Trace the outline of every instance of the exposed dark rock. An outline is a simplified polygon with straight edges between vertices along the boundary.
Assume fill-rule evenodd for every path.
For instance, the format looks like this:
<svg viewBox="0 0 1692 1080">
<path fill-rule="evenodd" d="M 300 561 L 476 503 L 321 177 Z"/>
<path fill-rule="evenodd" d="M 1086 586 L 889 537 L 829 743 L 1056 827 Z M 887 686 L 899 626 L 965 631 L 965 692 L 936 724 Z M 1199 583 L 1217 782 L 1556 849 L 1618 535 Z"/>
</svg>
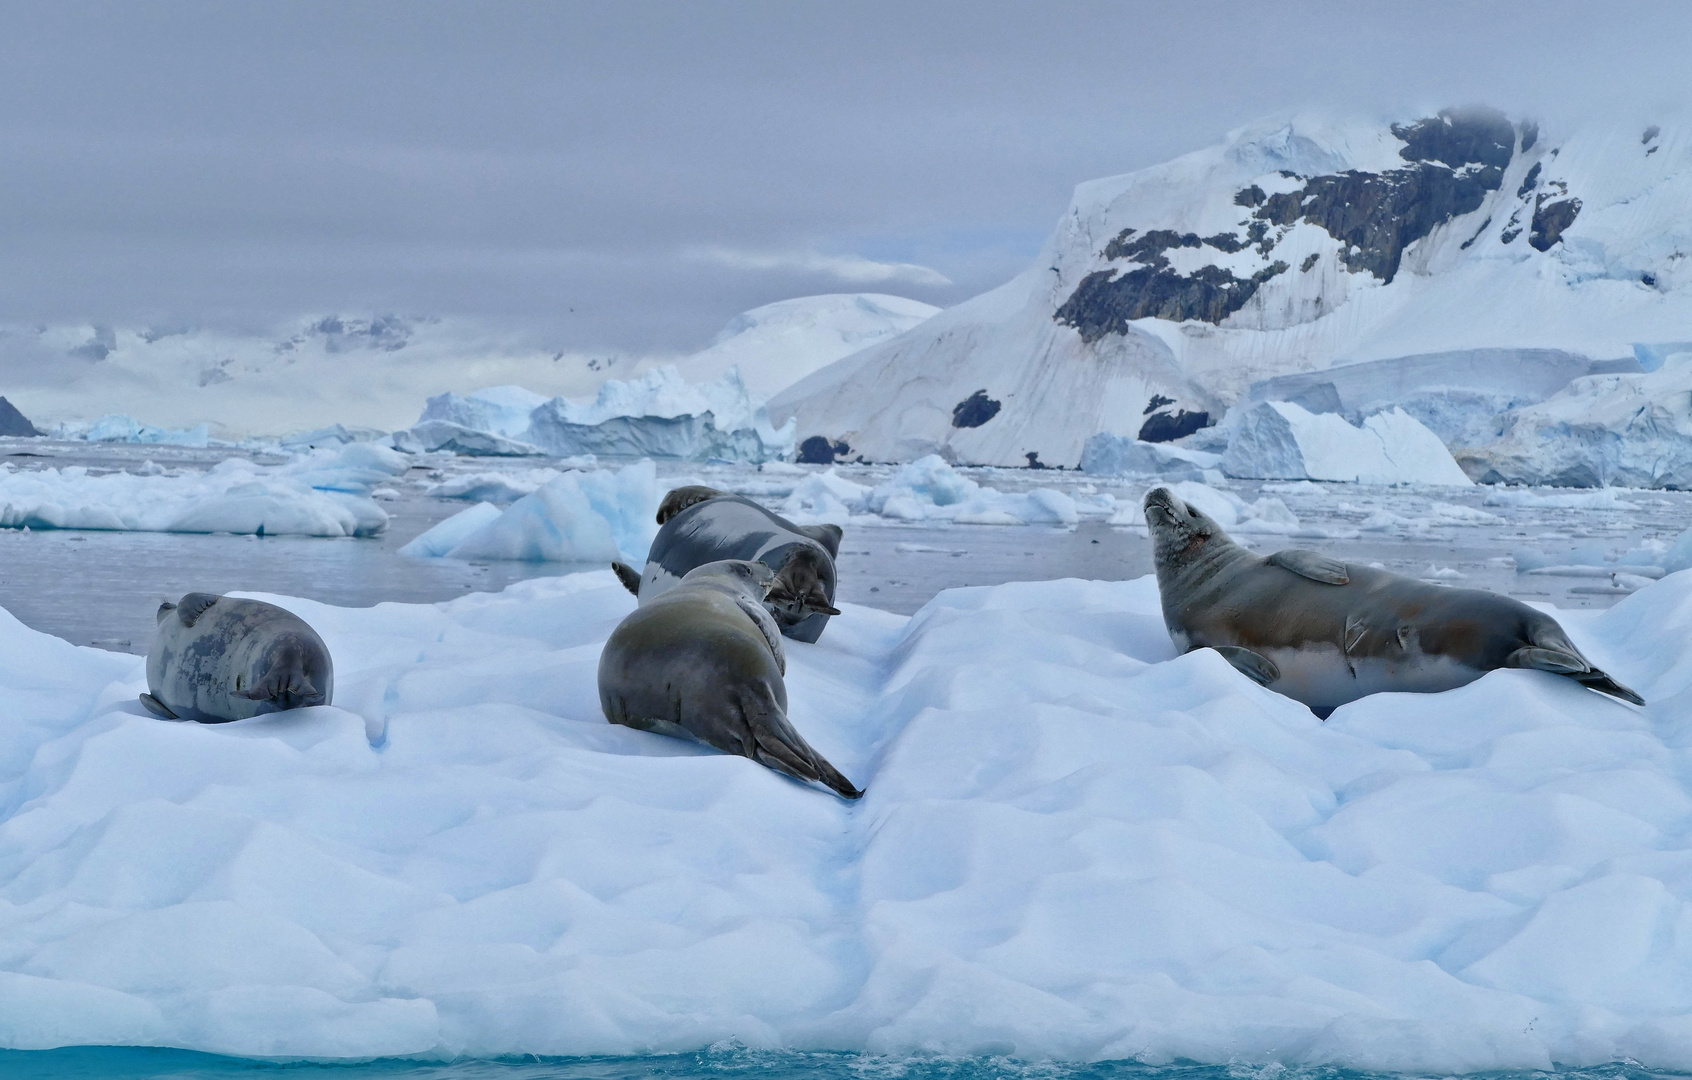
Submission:
<svg viewBox="0 0 1692 1080">
<path fill-rule="evenodd" d="M 1642 144 L 1648 144 L 1654 140 L 1660 132 L 1660 127 L 1657 125 L 1650 125 L 1645 129 L 1642 139 Z"/>
<path fill-rule="evenodd" d="M 1208 412 L 1203 411 L 1191 412 L 1183 409 L 1175 413 L 1166 411 L 1155 413 L 1145 421 L 1137 436 L 1141 442 L 1169 442 L 1179 439 L 1212 425 Z"/>
<path fill-rule="evenodd" d="M 1319 259 L 1319 253 L 1310 253 L 1303 261 L 1300 268 L 1302 272 L 1307 272 L 1315 266 Z"/>
<path fill-rule="evenodd" d="M 1649 272 L 1642 272 L 1640 281 L 1645 285 L 1654 288 L 1656 284 L 1656 279 L 1655 275 Z M 1 397 L 0 402 L 5 401 Z"/>
<path fill-rule="evenodd" d="M 1399 153 L 1404 160 L 1414 162 L 1438 162 L 1455 169 L 1476 163 L 1503 169 L 1512 158 L 1516 132 L 1502 112 L 1486 107 L 1441 110 L 1435 117 L 1421 120 L 1409 125 L 1392 125 L 1391 132 L 1407 144 Z"/>
<path fill-rule="evenodd" d="M 1104 250 L 1104 257 L 1108 260 L 1113 260 L 1123 257 L 1129 240 L 1138 230 L 1133 228 L 1125 228 L 1107 244 Z"/>
<path fill-rule="evenodd" d="M 1245 305 L 1263 282 L 1289 269 L 1285 262 L 1278 261 L 1247 278 L 1238 278 L 1230 271 L 1207 264 L 1185 277 L 1165 267 L 1142 267 L 1116 278 L 1116 271 L 1104 270 L 1087 275 L 1053 317 L 1059 322 L 1076 327 L 1085 341 L 1094 342 L 1108 333 L 1126 333 L 1131 320 L 1153 316 L 1171 321 L 1198 320 L 1217 323 Z"/>
<path fill-rule="evenodd" d="M 1501 242 L 1506 245 L 1511 243 L 1520 236 L 1522 230 L 1518 227 L 1514 228 L 1508 228 L 1503 231 L 1500 236 Z"/>
<path fill-rule="evenodd" d="M 1542 169 L 1542 163 L 1535 163 L 1526 175 L 1517 193 L 1517 197 L 1525 197 L 1536 185 Z"/>
<path fill-rule="evenodd" d="M 1265 192 L 1258 186 L 1254 184 L 1238 192 L 1234 199 L 1235 204 L 1246 207 L 1255 207 L 1261 205 L 1267 197 Z"/>
<path fill-rule="evenodd" d="M 1658 151 L 1657 150 L 1661 148 L 1658 146 L 1653 146 L 1648 149 L 1645 156 L 1650 156 Z"/>
<path fill-rule="evenodd" d="M 1028 463 L 1027 467 L 1036 470 L 1043 470 L 1051 468 L 1038 460 L 1038 452 L 1028 452 L 1024 455 Z"/>
<path fill-rule="evenodd" d="M 1536 204 L 1529 240 L 1531 246 L 1543 253 L 1559 241 L 1564 231 L 1575 221 L 1582 206 L 1581 199 L 1571 198 L 1547 203 L 1542 195 Z"/>
<path fill-rule="evenodd" d="M 993 418 L 1000 411 L 1001 403 L 987 397 L 985 389 L 977 391 L 954 407 L 952 424 L 956 428 L 974 428 L 982 426 Z"/>
<path fill-rule="evenodd" d="M 1215 236 L 1204 238 L 1203 242 L 1207 245 L 1227 253 L 1237 252 L 1248 246 L 1248 242 L 1230 233 L 1220 233 Z"/>
<path fill-rule="evenodd" d="M 1460 245 L 1460 249 L 1465 250 L 1474 244 L 1485 232 L 1491 223 L 1492 217 L 1489 215 L 1477 230 L 1474 235 Z"/>
<path fill-rule="evenodd" d="M 1150 400 L 1147 406 L 1143 411 L 1142 415 L 1148 415 L 1164 405 L 1174 404 L 1175 400 L 1159 394 L 1154 394 Z"/>
<path fill-rule="evenodd" d="M 38 430 L 4 397 L 0 395 L 0 436 L 19 437 L 36 437 L 44 434 Z"/>
<path fill-rule="evenodd" d="M 1521 130 L 1521 149 L 1524 153 L 1531 149 L 1537 141 L 1539 132 L 1537 123 L 1532 121 L 1523 122 Z"/>
<path fill-rule="evenodd" d="M 832 464 L 844 458 L 850 451 L 849 445 L 843 441 L 832 442 L 823 436 L 817 435 L 806 439 L 799 445 L 797 462 L 807 464 Z"/>
</svg>

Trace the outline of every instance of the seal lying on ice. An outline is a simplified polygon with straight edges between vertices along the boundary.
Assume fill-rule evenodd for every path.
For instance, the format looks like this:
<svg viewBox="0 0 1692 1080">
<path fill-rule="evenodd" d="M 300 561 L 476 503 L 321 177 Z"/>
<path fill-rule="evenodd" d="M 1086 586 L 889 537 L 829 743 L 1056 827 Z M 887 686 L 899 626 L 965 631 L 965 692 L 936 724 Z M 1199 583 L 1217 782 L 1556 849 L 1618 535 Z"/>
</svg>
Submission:
<svg viewBox="0 0 1692 1080">
<path fill-rule="evenodd" d="M 806 743 L 786 716 L 785 657 L 775 622 L 762 603 L 775 575 L 764 563 L 735 560 L 710 563 L 690 571 L 680 582 L 626 617 L 612 633 L 600 657 L 598 683 L 602 709 L 610 722 L 671 736 L 689 737 L 799 779 L 822 783 L 849 800 L 863 793 Z"/>
<path fill-rule="evenodd" d="M 674 489 L 664 498 L 656 517 L 661 530 L 652 543 L 643 575 L 622 563 L 612 564 L 620 580 L 644 605 L 672 588 L 692 569 L 719 560 L 750 560 L 764 563 L 775 573 L 775 580 L 765 604 L 784 635 L 803 642 L 816 642 L 830 617 L 840 613 L 833 605 L 837 581 L 835 563 L 843 531 L 836 525 L 798 526 L 748 499 L 708 487 L 695 485 Z"/>
<path fill-rule="evenodd" d="M 162 718 L 221 723 L 294 708 L 330 704 L 333 690 L 332 664 L 326 645 L 311 627 L 292 613 L 269 603 L 197 592 L 185 594 L 178 604 L 164 603 L 158 608 L 156 629 L 146 657 L 149 692 L 139 696 L 143 706 Z"/>
<path fill-rule="evenodd" d="M 1161 486 L 1146 495 L 1145 513 L 1154 547 L 1154 562 L 1166 625 L 1178 649 L 1214 648 L 1242 672 L 1262 685 L 1302 702 L 1323 718 L 1341 704 L 1381 691 L 1437 692 L 1465 685 L 1490 670 L 1509 667 L 1540 670 L 1564 676 L 1598 691 L 1641 706 L 1644 700 L 1585 659 L 1553 618 L 1510 598 L 1485 591 L 1435 586 L 1377 569 L 1340 562 L 1313 552 L 1288 549 L 1260 558 L 1234 543 L 1212 519 Z"/>
</svg>

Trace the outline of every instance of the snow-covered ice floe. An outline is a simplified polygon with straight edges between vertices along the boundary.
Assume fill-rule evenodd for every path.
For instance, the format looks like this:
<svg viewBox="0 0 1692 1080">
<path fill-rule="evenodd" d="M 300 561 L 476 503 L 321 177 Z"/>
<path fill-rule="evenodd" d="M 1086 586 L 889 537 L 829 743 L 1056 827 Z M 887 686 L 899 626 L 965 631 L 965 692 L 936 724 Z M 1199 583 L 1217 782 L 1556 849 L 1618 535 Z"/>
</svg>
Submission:
<svg viewBox="0 0 1692 1080">
<path fill-rule="evenodd" d="M 241 457 L 228 459 L 204 473 L 174 473 L 144 465 L 136 471 L 93 475 L 83 466 L 22 471 L 0 462 L 0 527 L 313 536 L 318 537 L 369 536 L 384 530 L 389 516 L 369 497 L 378 485 L 406 472 L 411 465 L 403 455 L 374 444 L 356 443 L 341 450 L 325 449 L 299 456 L 284 466 L 261 466 Z"/>
<path fill-rule="evenodd" d="M 525 454 L 639 456 L 684 459 L 759 462 L 790 457 L 794 447 L 794 424 L 774 429 L 763 406 L 754 402 L 734 368 L 712 383 L 689 384 L 673 366 L 661 366 L 633 380 L 606 380 L 594 399 L 545 398 L 518 387 L 495 387 L 465 396 L 449 393 L 430 398 L 417 426 L 394 434 L 394 445 L 411 451 L 440 450 L 485 456 L 521 456 Z"/>
<path fill-rule="evenodd" d="M 1038 524 L 1071 525 L 1081 517 L 1075 498 L 1053 489 L 1039 488 L 1023 493 L 1008 493 L 981 484 L 960 473 L 935 454 L 900 467 L 891 477 L 876 486 L 861 485 L 840 475 L 835 468 L 808 476 L 793 486 L 780 511 L 800 522 L 829 520 L 841 523 L 855 516 L 903 522 L 939 521 L 966 524 L 1005 525 Z"/>
<path fill-rule="evenodd" d="M 1370 415 L 1359 428 L 1334 413 L 1313 414 L 1294 402 L 1267 402 L 1250 409 L 1234 423 L 1220 468 L 1229 476 L 1245 478 L 1340 481 L 1351 481 L 1369 484 L 1425 484 L 1469 486 L 1471 482 L 1436 434 L 1399 408 Z"/>
<path fill-rule="evenodd" d="M 622 559 L 642 566 L 657 528 L 654 518 L 660 497 L 654 462 L 645 460 L 618 470 L 600 469 L 556 473 L 503 510 L 485 501 L 444 520 L 400 549 L 400 555 L 486 560 L 491 559 L 545 562 L 605 561 Z M 494 474 L 478 474 L 476 488 L 492 489 Z"/>
<path fill-rule="evenodd" d="M 789 710 L 808 740 L 868 789 L 851 805 L 744 760 L 603 721 L 594 681 L 601 644 L 635 601 L 606 571 L 533 581 L 443 604 L 348 609 L 272 596 L 321 632 L 336 658 L 336 705 L 218 726 L 162 723 L 142 713 L 143 660 L 47 638 L 0 614 L 0 699 L 9 724 L 0 829 L 0 1046 L 167 1045 L 246 1055 L 646 1054 L 715 1044 L 1097 1059 L 1336 1063 L 1359 1069 L 1451 1073 L 1630 1060 L 1666 1070 L 1692 1068 L 1692 896 L 1688 729 L 1692 574 L 1669 577 L 1599 615 L 1558 613 L 1580 649 L 1653 702 L 1637 710 L 1545 673 L 1503 669 L 1445 695 L 1383 694 L 1342 707 L 1326 722 L 1244 678 L 1212 651 L 1174 656 L 1153 581 L 1021 583 L 944 592 L 912 619 L 847 604 L 819 644 L 787 643 Z"/>
</svg>

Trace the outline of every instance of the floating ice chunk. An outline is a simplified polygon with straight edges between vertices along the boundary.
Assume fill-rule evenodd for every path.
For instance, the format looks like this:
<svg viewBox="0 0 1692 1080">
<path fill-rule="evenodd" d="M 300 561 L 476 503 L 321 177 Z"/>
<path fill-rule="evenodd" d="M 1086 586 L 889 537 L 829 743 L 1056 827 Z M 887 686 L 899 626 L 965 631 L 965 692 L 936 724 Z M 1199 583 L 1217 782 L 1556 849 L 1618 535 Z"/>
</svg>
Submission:
<svg viewBox="0 0 1692 1080">
<path fill-rule="evenodd" d="M 431 497 L 474 500 L 484 502 L 509 503 L 533 492 L 559 475 L 559 470 L 550 468 L 513 472 L 483 472 L 453 477 L 425 488 L 425 494 Z M 580 469 L 594 468 L 594 459 L 578 459 L 566 467 Z"/>
<path fill-rule="evenodd" d="M 1560 509 L 1638 509 L 1638 503 L 1628 502 L 1623 496 L 1628 493 L 1612 488 L 1603 488 L 1593 491 L 1543 494 L 1533 491 L 1506 488 L 1489 492 L 1483 500 L 1483 506 L 1518 507 Z"/>
<path fill-rule="evenodd" d="M 528 428 L 533 411 L 550 399 L 518 386 L 499 386 L 482 389 L 463 396 L 450 392 L 428 399 L 419 421 L 420 426 L 432 421 L 438 421 L 518 440 Z"/>
<path fill-rule="evenodd" d="M 1224 530 L 1243 533 L 1291 534 L 1300 530 L 1300 521 L 1281 499 L 1266 495 L 1251 503 L 1234 494 L 1195 481 L 1182 481 L 1167 486 L 1180 498 L 1213 518 Z M 1131 510 L 1135 521 L 1143 521 L 1143 513 L 1137 504 Z M 1125 508 L 1124 521 L 1129 511 Z"/>
<path fill-rule="evenodd" d="M 654 519 L 659 500 L 655 466 L 649 459 L 617 470 L 562 473 L 491 519 L 478 506 L 434 527 L 437 531 L 472 512 L 479 512 L 479 519 L 466 519 L 408 553 L 466 559 L 548 562 L 627 561 L 642 565 L 657 528 Z M 455 529 L 465 530 L 450 547 L 442 548 Z M 471 531 L 467 526 L 477 520 L 481 523 Z M 415 544 L 430 536 L 426 532 Z"/>
<path fill-rule="evenodd" d="M 499 519 L 503 511 L 489 502 L 480 502 L 438 523 L 399 549 L 398 554 L 414 557 L 443 557 L 484 527 Z"/>
<path fill-rule="evenodd" d="M 1251 409 L 1235 425 L 1221 467 L 1226 475 L 1249 478 L 1348 481 L 1371 484 L 1423 484 L 1469 486 L 1471 482 L 1435 434 L 1399 408 L 1369 416 L 1358 429 L 1336 414 L 1312 414 L 1294 403 L 1268 402 Z"/>
<path fill-rule="evenodd" d="M 207 447 L 211 442 L 209 425 L 203 424 L 184 429 L 167 429 L 141 423 L 132 417 L 121 414 L 107 414 L 90 425 L 58 424 L 51 433 L 55 438 L 101 442 L 115 442 Z"/>
<path fill-rule="evenodd" d="M 393 434 L 392 441 L 396 449 L 412 454 L 439 451 L 468 456 L 538 456 L 547 452 L 529 443 L 511 439 L 495 433 L 437 419 L 430 419 Z"/>
<path fill-rule="evenodd" d="M 1080 518 L 1073 499 L 1064 493 L 1042 488 L 1021 494 L 1007 493 L 983 486 L 962 475 L 937 455 L 930 455 L 906 465 L 863 497 L 866 511 L 891 519 L 907 521 L 942 520 L 968 524 L 1073 524 Z"/>
<path fill-rule="evenodd" d="M 1206 470 L 1215 470 L 1221 465 L 1222 456 L 1166 443 L 1150 443 L 1127 437 L 1108 433 L 1098 433 L 1089 438 L 1083 448 L 1080 464 L 1081 471 L 1092 474 L 1156 476 L 1173 480 L 1203 481 Z"/>
</svg>

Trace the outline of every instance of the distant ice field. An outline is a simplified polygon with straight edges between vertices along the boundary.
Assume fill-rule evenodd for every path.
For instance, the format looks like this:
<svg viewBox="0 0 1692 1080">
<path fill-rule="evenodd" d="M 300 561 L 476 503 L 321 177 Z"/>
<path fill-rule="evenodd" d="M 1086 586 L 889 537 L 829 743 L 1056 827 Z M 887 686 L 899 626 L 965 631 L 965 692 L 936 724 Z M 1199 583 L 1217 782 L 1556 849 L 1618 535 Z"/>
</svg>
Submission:
<svg viewBox="0 0 1692 1080">
<path fill-rule="evenodd" d="M 474 591 L 497 591 L 513 581 L 579 571 L 593 564 L 398 558 L 396 550 L 474 501 L 429 496 L 427 490 L 467 490 L 480 499 L 503 485 L 472 482 L 485 473 L 510 478 L 506 499 L 533 488 L 542 470 L 568 468 L 570 463 L 532 458 L 517 462 L 429 455 L 392 483 L 379 505 L 391 518 L 384 532 L 354 539 L 78 530 L 0 529 L 0 605 L 31 627 L 83 644 L 124 651 L 143 652 L 157 603 L 195 589 L 268 591 L 352 607 L 385 601 L 436 602 Z M 1247 504 L 1278 499 L 1297 524 L 1253 522 L 1237 538 L 1264 552 L 1297 545 L 1449 584 L 1483 588 L 1563 608 L 1605 607 L 1625 594 L 1600 567 L 1567 565 L 1576 552 L 1614 554 L 1671 541 L 1692 523 L 1692 492 L 1467 488 L 1414 489 L 1229 481 L 1219 487 Z M 1010 496 L 1045 487 L 1073 497 L 1080 512 L 1074 525 L 990 526 L 860 515 L 838 518 L 847 528 L 840 558 L 840 596 L 848 602 L 909 615 L 945 588 L 1070 577 L 1119 581 L 1152 571 L 1137 505 L 1151 482 L 1056 471 L 963 469 L 960 475 Z M 283 457 L 215 449 L 7 440 L 0 455 L 18 471 L 82 465 L 92 473 L 139 470 L 146 461 L 175 471 L 207 470 L 232 455 L 281 464 Z M 700 479 L 779 507 L 817 466 L 773 474 L 748 466 L 702 466 L 672 462 L 659 465 L 659 486 Z M 894 467 L 839 467 L 837 476 L 871 487 L 895 473 Z M 1542 572 L 1518 574 L 1511 556 L 1525 548 L 1543 554 Z"/>
</svg>

